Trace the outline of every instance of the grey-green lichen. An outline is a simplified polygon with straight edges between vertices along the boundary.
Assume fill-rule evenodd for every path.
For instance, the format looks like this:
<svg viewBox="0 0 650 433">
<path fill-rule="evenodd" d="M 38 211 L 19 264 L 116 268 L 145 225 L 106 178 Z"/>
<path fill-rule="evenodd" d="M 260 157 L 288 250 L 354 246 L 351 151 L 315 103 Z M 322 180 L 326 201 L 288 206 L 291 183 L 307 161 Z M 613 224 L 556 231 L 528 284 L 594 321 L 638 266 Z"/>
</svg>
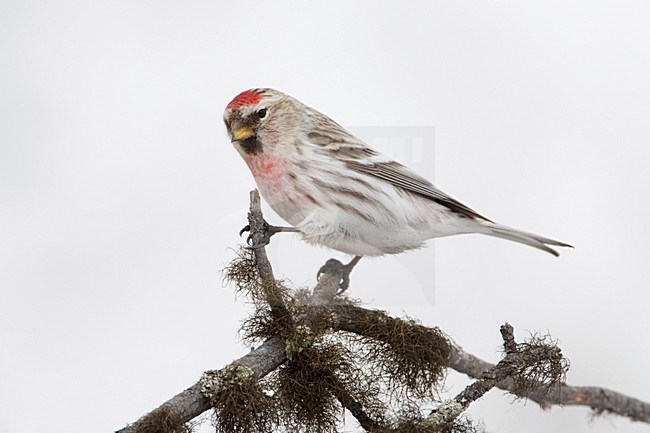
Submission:
<svg viewBox="0 0 650 433">
<path fill-rule="evenodd" d="M 242 365 L 232 365 L 220 370 L 211 370 L 204 372 L 200 380 L 201 386 L 201 393 L 211 401 L 214 401 L 218 393 L 224 389 L 240 383 L 256 379 L 254 371 L 249 367 Z"/>
<path fill-rule="evenodd" d="M 306 325 L 297 325 L 291 338 L 285 341 L 285 352 L 288 360 L 293 360 L 295 354 L 299 353 L 313 344 L 315 339 L 314 333 L 310 327 Z"/>
<path fill-rule="evenodd" d="M 464 408 L 462 404 L 454 400 L 446 400 L 437 406 L 435 410 L 425 419 L 425 423 L 434 427 L 439 427 L 447 423 L 456 419 L 463 412 Z"/>
</svg>

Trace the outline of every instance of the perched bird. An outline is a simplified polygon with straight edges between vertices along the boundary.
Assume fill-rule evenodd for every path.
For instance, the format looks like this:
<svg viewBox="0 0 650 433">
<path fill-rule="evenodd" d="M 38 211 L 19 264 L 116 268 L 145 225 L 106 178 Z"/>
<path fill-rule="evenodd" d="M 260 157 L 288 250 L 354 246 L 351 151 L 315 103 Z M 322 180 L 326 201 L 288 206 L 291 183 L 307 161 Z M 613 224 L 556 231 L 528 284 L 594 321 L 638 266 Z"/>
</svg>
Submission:
<svg viewBox="0 0 650 433">
<path fill-rule="evenodd" d="M 276 213 L 293 227 L 272 229 L 275 231 L 296 231 L 308 243 L 321 245 L 356 256 L 354 263 L 362 256 L 377 256 L 397 253 L 422 247 L 426 239 L 468 233 L 479 233 L 506 239 L 528 245 L 558 256 L 558 252 L 549 246 L 571 247 L 562 242 L 497 224 L 436 188 L 433 184 L 401 164 L 373 149 L 328 117 L 292 97 L 273 89 L 262 88 L 245 91 L 236 96 L 225 108 L 224 121 L 232 142 L 250 169 L 262 196 Z"/>
</svg>

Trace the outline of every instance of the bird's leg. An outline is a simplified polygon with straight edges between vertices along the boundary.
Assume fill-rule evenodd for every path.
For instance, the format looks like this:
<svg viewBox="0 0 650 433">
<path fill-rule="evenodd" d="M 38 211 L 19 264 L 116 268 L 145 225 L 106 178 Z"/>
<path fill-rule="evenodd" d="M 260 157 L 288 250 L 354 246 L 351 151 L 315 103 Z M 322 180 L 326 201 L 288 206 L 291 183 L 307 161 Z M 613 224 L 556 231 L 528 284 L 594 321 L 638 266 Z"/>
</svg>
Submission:
<svg viewBox="0 0 650 433">
<path fill-rule="evenodd" d="M 339 286 L 339 290 L 337 294 L 341 294 L 346 291 L 349 287 L 350 281 L 350 274 L 352 270 L 362 257 L 362 256 L 357 255 L 346 265 L 341 264 L 338 260 L 332 259 L 328 260 L 325 265 L 320 268 L 317 274 L 317 279 L 324 273 L 330 271 L 334 267 L 339 268 L 341 277 L 341 280 Z"/>
<path fill-rule="evenodd" d="M 249 246 L 244 248 L 255 250 L 263 247 L 269 244 L 271 238 L 274 234 L 282 232 L 299 232 L 300 230 L 296 228 L 292 227 L 287 227 L 275 226 L 271 225 L 264 221 L 263 229 L 264 229 L 263 237 L 259 243 L 252 245 L 250 245 L 252 241 L 252 234 L 249 234 L 246 241 Z M 240 230 L 239 234 L 240 236 L 245 232 L 250 232 L 251 228 L 250 225 L 246 225 Z"/>
<path fill-rule="evenodd" d="M 363 256 L 357 255 L 347 264 L 343 266 L 340 288 L 338 295 L 344 292 L 349 288 L 350 280 L 350 274 L 352 270 L 362 257 Z"/>
</svg>

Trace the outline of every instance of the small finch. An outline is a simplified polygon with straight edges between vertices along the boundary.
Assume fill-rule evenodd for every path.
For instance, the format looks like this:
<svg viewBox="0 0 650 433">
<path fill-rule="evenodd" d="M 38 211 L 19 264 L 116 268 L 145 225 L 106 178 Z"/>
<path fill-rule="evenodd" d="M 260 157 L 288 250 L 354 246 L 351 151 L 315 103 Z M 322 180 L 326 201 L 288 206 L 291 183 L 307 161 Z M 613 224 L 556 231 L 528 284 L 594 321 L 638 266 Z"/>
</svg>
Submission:
<svg viewBox="0 0 650 433">
<path fill-rule="evenodd" d="M 460 234 L 480 233 L 525 244 L 558 256 L 558 252 L 547 245 L 571 247 L 565 243 L 497 224 L 439 190 L 431 183 L 408 168 L 373 149 L 328 117 L 292 97 L 272 89 L 252 89 L 240 93 L 225 108 L 224 121 L 232 142 L 250 169 L 262 196 L 276 213 L 293 227 L 274 230 L 299 232 L 305 241 L 357 256 L 377 256 L 397 253 L 422 247 L 427 239 Z"/>
</svg>

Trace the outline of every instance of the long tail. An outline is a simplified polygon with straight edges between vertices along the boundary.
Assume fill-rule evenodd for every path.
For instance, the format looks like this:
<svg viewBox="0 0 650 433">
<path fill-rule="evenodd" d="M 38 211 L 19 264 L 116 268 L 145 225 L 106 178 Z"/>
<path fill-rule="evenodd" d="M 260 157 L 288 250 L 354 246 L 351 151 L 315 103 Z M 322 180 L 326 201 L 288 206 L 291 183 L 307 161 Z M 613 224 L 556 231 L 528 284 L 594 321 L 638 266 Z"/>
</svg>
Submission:
<svg viewBox="0 0 650 433">
<path fill-rule="evenodd" d="M 480 232 L 488 235 L 513 241 L 527 245 L 547 252 L 557 257 L 560 254 L 554 249 L 549 247 L 548 245 L 573 248 L 571 245 L 558 241 L 502 225 L 487 222 L 480 225 L 485 229 Z"/>
</svg>

